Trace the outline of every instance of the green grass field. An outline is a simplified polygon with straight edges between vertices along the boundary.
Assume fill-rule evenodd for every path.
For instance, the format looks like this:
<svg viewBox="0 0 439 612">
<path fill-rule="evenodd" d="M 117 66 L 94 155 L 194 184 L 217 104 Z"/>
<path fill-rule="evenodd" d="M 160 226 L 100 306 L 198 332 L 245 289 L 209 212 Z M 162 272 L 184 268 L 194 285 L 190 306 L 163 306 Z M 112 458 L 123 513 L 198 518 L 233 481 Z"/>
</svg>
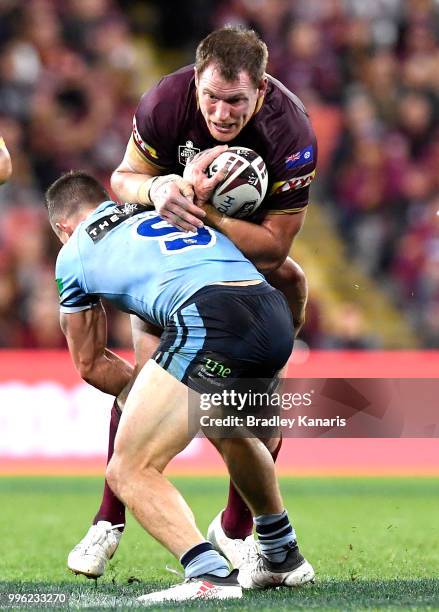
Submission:
<svg viewBox="0 0 439 612">
<path fill-rule="evenodd" d="M 439 487 L 436 479 L 313 478 L 299 479 L 281 479 L 284 497 L 298 535 L 302 550 L 316 570 L 317 579 L 314 585 L 295 590 L 285 589 L 247 593 L 238 602 L 185 604 L 184 609 L 201 608 L 252 610 L 288 610 L 306 608 L 331 610 L 387 609 L 422 610 L 439 608 Z M 70 607 L 86 609 L 125 609 L 136 605 L 134 598 L 143 593 L 165 587 L 175 582 L 175 577 L 165 569 L 166 564 L 179 570 L 179 564 L 130 519 L 120 546 L 105 576 L 97 582 L 70 574 L 65 567 L 67 553 L 85 533 L 100 498 L 101 480 L 93 478 L 0 478 L 0 542 L 0 592 L 70 593 Z M 211 519 L 224 504 L 227 480 L 219 478 L 179 478 L 174 480 L 194 510 L 200 527 L 205 530 Z"/>
</svg>

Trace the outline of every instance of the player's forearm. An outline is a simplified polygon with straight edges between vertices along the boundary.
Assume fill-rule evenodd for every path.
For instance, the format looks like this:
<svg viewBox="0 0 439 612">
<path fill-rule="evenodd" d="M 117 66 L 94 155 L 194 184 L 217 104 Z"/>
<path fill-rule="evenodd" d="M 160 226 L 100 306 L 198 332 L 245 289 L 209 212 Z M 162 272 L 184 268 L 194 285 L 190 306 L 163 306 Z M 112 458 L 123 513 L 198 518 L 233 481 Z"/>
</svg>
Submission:
<svg viewBox="0 0 439 612">
<path fill-rule="evenodd" d="M 112 175 L 111 180 L 111 186 L 118 199 L 124 202 L 133 203 L 149 203 L 147 189 L 148 185 L 147 181 L 153 178 L 156 175 L 132 172 L 119 170 L 115 170 Z"/>
<path fill-rule="evenodd" d="M 287 255 L 279 245 L 273 233 L 267 228 L 261 225 L 230 217 L 220 214 L 212 206 L 206 207 L 207 215 L 205 223 L 217 229 L 227 236 L 260 271 L 266 274 L 271 272 L 279 267 L 285 259 Z"/>
<path fill-rule="evenodd" d="M 2 137 L 0 135 L 0 184 L 5 183 L 10 177 L 12 173 L 12 164 L 10 155 Z"/>
<path fill-rule="evenodd" d="M 302 280 L 297 282 L 296 285 L 292 285 L 290 292 L 290 296 L 286 295 L 292 312 L 295 330 L 295 335 L 297 335 L 305 323 L 306 312 L 307 296 L 308 295 L 307 284 L 305 277 Z"/>
<path fill-rule="evenodd" d="M 308 289 L 306 277 L 302 269 L 297 263 L 288 257 L 282 265 L 272 273 L 266 276 L 269 283 L 283 293 L 287 299 L 293 316 L 295 331 L 296 335 L 300 330 L 304 323 L 306 306 L 308 293 Z"/>
<path fill-rule="evenodd" d="M 103 353 L 95 358 L 91 363 L 90 361 L 77 363 L 77 368 L 82 378 L 91 385 L 103 392 L 117 397 L 130 381 L 133 375 L 134 369 L 132 365 L 106 348 Z"/>
</svg>

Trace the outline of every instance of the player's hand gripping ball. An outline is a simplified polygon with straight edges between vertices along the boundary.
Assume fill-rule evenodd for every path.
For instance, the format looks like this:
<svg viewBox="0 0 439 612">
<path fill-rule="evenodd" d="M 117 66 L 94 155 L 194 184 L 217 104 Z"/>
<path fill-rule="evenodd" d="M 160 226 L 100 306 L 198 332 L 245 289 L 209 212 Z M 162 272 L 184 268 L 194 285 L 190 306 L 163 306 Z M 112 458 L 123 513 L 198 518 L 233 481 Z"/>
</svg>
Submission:
<svg viewBox="0 0 439 612">
<path fill-rule="evenodd" d="M 260 205 L 266 194 L 268 183 L 268 174 L 264 160 L 254 151 L 248 148 L 240 147 L 231 147 L 225 152 L 220 154 L 210 165 L 207 170 L 209 178 L 216 172 L 222 168 L 226 169 L 226 178 L 216 186 L 211 198 L 211 202 L 218 211 L 226 215 L 241 218 L 248 216 L 254 213 Z"/>
</svg>

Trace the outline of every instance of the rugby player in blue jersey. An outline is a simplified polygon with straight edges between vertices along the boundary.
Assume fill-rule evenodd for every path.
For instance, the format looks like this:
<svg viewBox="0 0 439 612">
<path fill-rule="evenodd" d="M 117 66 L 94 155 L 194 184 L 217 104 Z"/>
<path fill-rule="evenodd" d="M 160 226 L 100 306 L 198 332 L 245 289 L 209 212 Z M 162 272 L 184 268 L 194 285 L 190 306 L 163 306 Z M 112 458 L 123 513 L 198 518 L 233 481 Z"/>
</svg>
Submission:
<svg viewBox="0 0 439 612">
<path fill-rule="evenodd" d="M 190 431 L 188 388 L 200 394 L 226 389 L 229 379 L 207 377 L 209 360 L 216 359 L 227 369 L 230 379 L 273 379 L 289 358 L 294 340 L 294 326 L 284 294 L 270 286 L 250 261 L 221 233 L 207 226 L 190 233 L 175 228 L 156 213 L 139 205 L 116 205 L 96 180 L 81 171 L 63 175 L 47 190 L 46 201 L 50 223 L 63 245 L 56 262 L 56 278 L 60 296 L 61 325 L 74 363 L 82 378 L 103 392 L 119 397 L 132 382 L 133 368 L 106 347 L 107 325 L 101 298 L 106 298 L 115 306 L 163 329 L 159 346 L 140 371 L 126 398 L 106 478 L 114 493 L 127 506 L 141 525 L 183 563 L 186 581 L 169 589 L 140 597 L 145 604 L 203 598 L 241 598 L 241 588 L 259 588 L 302 585 L 315 577 L 311 565 L 302 557 L 279 490 L 272 457 L 264 444 L 254 437 L 213 437 L 209 428 L 204 431 L 221 453 L 236 487 L 251 508 L 262 555 L 239 570 L 230 571 L 227 561 L 201 534 L 184 499 L 162 473 L 171 459 L 185 448 L 197 431 Z"/>
<path fill-rule="evenodd" d="M 209 226 L 219 229 L 250 259 L 272 285 L 281 290 L 288 300 L 297 333 L 303 323 L 307 293 L 305 277 L 299 266 L 288 256 L 293 240 L 303 224 L 309 197 L 309 186 L 314 177 L 317 157 L 316 140 L 307 114 L 300 100 L 266 72 L 268 52 L 266 46 L 253 31 L 236 28 L 223 28 L 212 33 L 198 45 L 195 63 L 165 77 L 142 97 L 133 120 L 133 130 L 123 161 L 113 174 L 112 187 L 121 201 L 151 204 L 162 218 L 184 231 Z M 207 204 L 212 191 L 222 176 L 218 174 L 209 179 L 204 170 L 228 145 L 252 148 L 262 156 L 268 168 L 269 190 L 256 215 L 244 220 L 226 217 Z M 106 563 L 117 547 L 125 520 L 123 506 L 105 484 L 102 503 L 86 536 L 68 556 L 68 565 L 73 571 L 91 576 L 103 575 Z M 247 554 L 246 539 L 253 531 L 253 519 L 249 508 L 231 482 L 226 508 L 213 520 L 207 537 L 238 567 Z M 141 366 L 157 347 L 162 329 L 133 318 L 133 337 L 137 363 Z M 120 412 L 115 402 L 112 410 L 108 454 L 110 458 Z M 275 459 L 279 451 L 281 441 L 273 438 L 267 444 Z"/>
</svg>

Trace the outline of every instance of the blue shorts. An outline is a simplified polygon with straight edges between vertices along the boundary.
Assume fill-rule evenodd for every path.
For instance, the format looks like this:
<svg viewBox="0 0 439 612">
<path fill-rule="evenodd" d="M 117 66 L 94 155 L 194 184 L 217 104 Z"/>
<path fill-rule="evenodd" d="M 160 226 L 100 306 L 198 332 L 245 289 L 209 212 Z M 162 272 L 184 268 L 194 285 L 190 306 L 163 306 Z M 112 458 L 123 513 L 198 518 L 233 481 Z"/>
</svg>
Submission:
<svg viewBox="0 0 439 612">
<path fill-rule="evenodd" d="M 294 339 L 294 327 L 291 313 L 284 295 L 264 281 L 259 285 L 239 286 L 211 285 L 203 288 L 190 298 L 175 314 L 165 328 L 153 359 L 164 369 L 191 388 L 201 393 L 230 386 L 230 381 L 238 379 L 273 379 L 287 361 L 292 351 Z"/>
</svg>

